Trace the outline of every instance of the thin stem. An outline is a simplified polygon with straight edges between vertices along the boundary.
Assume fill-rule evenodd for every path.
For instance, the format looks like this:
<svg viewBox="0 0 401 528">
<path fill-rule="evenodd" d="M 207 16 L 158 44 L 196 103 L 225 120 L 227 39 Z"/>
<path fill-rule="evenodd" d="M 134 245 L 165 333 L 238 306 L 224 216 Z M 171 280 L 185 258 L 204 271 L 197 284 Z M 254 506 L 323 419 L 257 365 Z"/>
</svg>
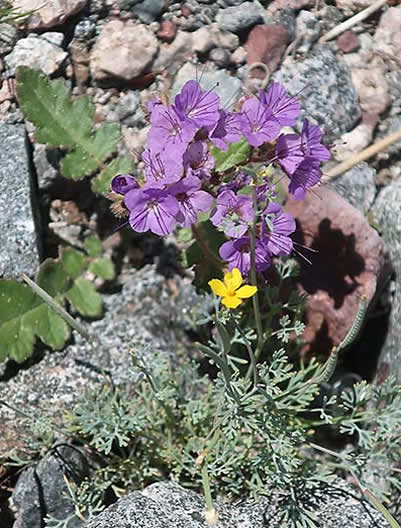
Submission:
<svg viewBox="0 0 401 528">
<path fill-rule="evenodd" d="M 254 213 L 254 217 L 253 224 L 250 230 L 250 245 L 251 267 L 250 272 L 251 280 L 251 284 L 257 286 L 256 267 L 256 235 L 257 213 L 257 198 L 255 182 L 254 180 L 252 187 L 252 193 Z M 255 352 L 255 363 L 259 359 L 263 345 L 263 333 L 258 292 L 252 298 L 255 319 L 257 334 L 257 344 Z M 253 368 L 251 364 L 250 369 Z M 247 378 L 249 377 L 247 373 Z"/>
<path fill-rule="evenodd" d="M 207 453 L 202 463 L 201 475 L 202 477 L 202 485 L 205 499 L 206 507 L 205 517 L 208 524 L 214 524 L 217 519 L 216 511 L 213 505 L 212 497 L 211 493 L 210 482 L 208 472 L 207 457 Z"/>
<path fill-rule="evenodd" d="M 309 445 L 314 449 L 321 452 L 337 458 L 344 462 L 344 458 L 342 454 L 323 447 L 318 445 L 311 442 L 309 442 Z"/>
<path fill-rule="evenodd" d="M 372 157 L 385 149 L 393 143 L 401 139 L 401 130 L 399 130 L 379 140 L 374 144 L 355 154 L 346 160 L 340 163 L 331 169 L 324 173 L 327 180 L 330 180 L 352 168 L 355 165 Z"/>
<path fill-rule="evenodd" d="M 38 416 L 32 413 L 32 414 L 27 413 L 9 404 L 3 400 L 0 400 L 0 405 L 2 405 L 8 408 L 18 414 L 26 418 L 32 422 L 35 420 L 35 421 L 40 422 L 46 425 L 49 423 L 50 428 L 55 432 L 56 432 L 64 436 L 68 436 L 67 432 L 59 428 L 53 424 L 45 421 Z"/>
<path fill-rule="evenodd" d="M 323 43 L 328 41 L 336 37 L 345 31 L 348 30 L 355 25 L 361 22 L 387 3 L 387 0 L 378 0 L 365 9 L 361 11 L 352 17 L 343 22 L 326 33 L 319 39 L 319 43 Z"/>
<path fill-rule="evenodd" d="M 205 243 L 200 234 L 196 226 L 192 224 L 192 232 L 195 239 L 202 251 L 206 259 L 212 263 L 216 266 L 220 268 L 222 267 L 223 262 L 219 259 L 213 254 Z"/>
<path fill-rule="evenodd" d="M 89 333 L 82 324 L 77 321 L 57 302 L 44 290 L 37 284 L 33 281 L 24 273 L 21 274 L 23 279 L 33 291 L 35 293 L 50 307 L 60 316 L 64 319 L 66 323 L 76 330 L 88 342 L 93 345 L 94 341 L 97 342 L 97 338 Z"/>
<path fill-rule="evenodd" d="M 252 349 L 251 343 L 250 343 L 241 327 L 237 322 L 233 316 L 232 318 L 235 326 L 238 330 L 244 340 L 248 353 L 250 361 L 250 366 L 246 375 L 246 379 L 250 379 L 249 378 L 252 372 L 253 376 L 254 384 L 256 386 L 258 382 L 258 375 L 256 367 L 256 363 L 255 356 Z"/>
</svg>

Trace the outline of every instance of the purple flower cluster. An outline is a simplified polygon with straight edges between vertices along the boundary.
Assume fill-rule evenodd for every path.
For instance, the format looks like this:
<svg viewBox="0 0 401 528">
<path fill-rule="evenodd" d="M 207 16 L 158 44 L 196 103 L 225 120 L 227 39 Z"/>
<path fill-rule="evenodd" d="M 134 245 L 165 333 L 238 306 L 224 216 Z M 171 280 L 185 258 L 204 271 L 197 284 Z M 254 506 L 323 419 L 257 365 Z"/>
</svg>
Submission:
<svg viewBox="0 0 401 528">
<path fill-rule="evenodd" d="M 258 272 L 266 270 L 274 255 L 288 255 L 292 249 L 291 233 L 296 229 L 294 219 L 283 211 L 274 200 L 274 184 L 259 171 L 257 180 L 239 167 L 220 173 L 216 169 L 211 147 L 226 151 L 231 143 L 236 143 L 244 137 L 252 148 L 250 158 L 243 163 L 253 163 L 252 152 L 260 155 L 256 160 L 266 166 L 276 161 L 290 178 L 289 191 L 297 199 L 302 199 L 308 189 L 319 182 L 321 176 L 320 163 L 329 158 L 329 151 L 321 142 L 321 132 L 318 126 L 312 126 L 305 120 L 301 134 L 280 134 L 282 126 L 294 126 L 300 111 L 299 103 L 288 95 L 284 87 L 278 83 L 271 84 L 266 91 L 259 91 L 258 96 L 242 99 L 240 111 L 230 112 L 219 107 L 219 97 L 212 91 L 204 91 L 196 81 L 188 81 L 175 98 L 174 104 L 164 104 L 157 99 L 148 103 L 151 127 L 148 134 L 147 147 L 142 155 L 144 174 L 141 184 L 130 175 L 119 175 L 113 179 L 112 190 L 123 196 L 123 203 L 129 213 L 129 224 L 136 232 L 150 231 L 161 236 L 169 235 L 177 226 L 190 227 L 197 222 L 199 214 L 209 212 L 211 222 L 227 236 L 228 240 L 221 247 L 219 253 L 230 269 L 239 268 L 244 275 L 249 272 L 251 260 L 250 251 L 250 229 L 256 227 L 255 265 Z M 256 185 L 256 193 L 248 192 Z"/>
</svg>

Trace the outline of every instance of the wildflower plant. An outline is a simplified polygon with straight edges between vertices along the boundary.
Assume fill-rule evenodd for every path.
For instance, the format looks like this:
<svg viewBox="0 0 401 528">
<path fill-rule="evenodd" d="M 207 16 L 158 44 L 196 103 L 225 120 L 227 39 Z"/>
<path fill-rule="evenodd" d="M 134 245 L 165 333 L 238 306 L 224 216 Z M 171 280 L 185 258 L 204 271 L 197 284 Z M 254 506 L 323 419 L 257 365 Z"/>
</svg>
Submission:
<svg viewBox="0 0 401 528">
<path fill-rule="evenodd" d="M 127 491 L 167 477 L 192 488 L 203 490 L 206 504 L 205 519 L 210 525 L 219 520 L 213 497 L 220 495 L 232 498 L 257 497 L 278 492 L 282 526 L 293 528 L 320 526 L 311 505 L 320 501 L 318 489 L 328 490 L 337 474 L 349 470 L 360 485 L 367 487 L 373 452 L 381 466 L 389 467 L 391 492 L 401 489 L 395 461 L 401 454 L 399 427 L 400 387 L 390 380 L 381 390 L 369 389 L 363 384 L 356 386 L 351 394 L 320 394 L 321 385 L 327 384 L 335 369 L 339 352 L 357 336 L 367 306 L 364 298 L 350 333 L 323 365 L 314 359 L 306 364 L 293 354 L 303 333 L 302 312 L 303 298 L 287 285 L 297 275 L 297 265 L 291 257 L 294 247 L 292 236 L 296 228 L 295 219 L 283 209 L 279 196 L 281 180 L 288 181 L 288 193 L 298 201 L 321 182 L 321 164 L 329 159 L 331 153 L 322 142 L 322 130 L 305 119 L 298 134 L 283 127 L 295 127 L 301 106 L 280 83 L 274 83 L 254 96 L 240 98 L 234 111 L 221 108 L 218 95 L 212 90 L 204 90 L 197 81 L 188 81 L 171 103 L 156 98 L 146 103 L 150 126 L 145 149 L 134 172 L 115 176 L 111 183 L 112 210 L 134 230 L 166 237 L 173 234 L 184 249 L 182 262 L 193 269 L 197 288 L 212 294 L 211 310 L 205 310 L 194 323 L 210 330 L 207 338 L 194 344 L 196 351 L 204 354 L 212 366 L 208 376 L 200 375 L 198 363 L 177 356 L 176 362 L 136 350 L 132 353 L 132 385 L 125 391 L 106 382 L 101 390 L 88 391 L 73 411 L 67 413 L 65 434 L 82 440 L 104 463 L 98 468 L 90 483 L 84 481 L 80 488 L 71 487 L 70 493 L 81 519 L 88 519 L 102 510 L 102 495 L 111 489 L 116 497 Z M 358 440 L 351 453 L 338 453 L 313 442 L 317 428 L 337 427 L 338 433 Z M 396 448 L 390 458 L 386 448 L 391 439 Z M 60 520 L 48 518 L 48 526 L 60 526 Z M 383 500 L 388 490 L 373 489 Z M 376 406 L 368 407 L 368 398 L 373 398 Z M 375 412 L 385 407 L 388 412 Z"/>
</svg>

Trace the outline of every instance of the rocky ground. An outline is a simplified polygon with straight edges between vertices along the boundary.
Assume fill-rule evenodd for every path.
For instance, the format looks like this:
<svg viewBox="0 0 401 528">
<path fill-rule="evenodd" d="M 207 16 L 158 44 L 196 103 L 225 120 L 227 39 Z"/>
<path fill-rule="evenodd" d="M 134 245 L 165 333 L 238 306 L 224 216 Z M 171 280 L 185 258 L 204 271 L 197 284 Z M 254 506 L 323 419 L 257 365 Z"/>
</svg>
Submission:
<svg viewBox="0 0 401 528">
<path fill-rule="evenodd" d="M 91 192 L 87 182 L 65 181 L 58 170 L 62 153 L 34 142 L 31 123 L 26 123 L 15 99 L 15 75 L 17 66 L 25 65 L 43 70 L 51 78 L 64 78 L 75 95 L 87 93 L 96 105 L 96 122 L 113 121 L 123 124 L 123 138 L 118 151 L 131 154 L 143 148 L 147 129 L 142 104 L 157 91 L 176 93 L 187 80 L 199 77 L 205 87 L 214 87 L 228 108 L 243 93 L 250 93 L 271 80 L 279 80 L 301 101 L 304 115 L 324 127 L 326 141 L 332 145 L 333 159 L 327 164 L 326 171 L 401 128 L 401 5 L 396 1 L 384 3 L 367 18 L 325 42 L 328 32 L 372 4 L 372 0 L 289 0 L 285 1 L 193 0 L 178 2 L 159 0 L 12 0 L 11 5 L 22 10 L 37 9 L 21 26 L 1 23 L 0 33 L 0 278 L 18 277 L 22 271 L 33 276 L 41 259 L 55 255 L 58 243 L 82 246 L 83 235 L 97 232 L 115 260 L 120 274 L 113 290 L 105 293 L 105 316 L 91 326 L 102 339 L 101 358 L 94 359 L 90 348 L 76 335 L 65 351 L 53 354 L 43 353 L 21 368 L 10 362 L 0 366 L 0 397 L 17 406 L 37 406 L 46 393 L 50 406 L 73 405 L 81 389 L 95 379 L 94 371 L 83 364 L 82 358 L 109 368 L 118 383 L 123 383 L 127 368 L 129 341 L 150 342 L 160 351 L 171 354 L 186 338 L 185 331 L 191 327 L 187 306 L 201 302 L 188 282 L 176 274 L 175 249 L 151 237 L 115 232 L 118 222 L 109 214 L 107 201 Z M 326 178 L 318 197 L 310 195 L 302 209 L 288 203 L 304 232 L 312 233 L 311 240 L 302 241 L 320 250 L 312 274 L 303 270 L 300 287 L 309 294 L 306 339 L 310 351 L 318 354 L 345 334 L 363 292 L 370 300 L 369 322 L 344 367 L 356 375 L 370 379 L 392 373 L 401 379 L 401 140 L 333 179 Z M 32 476 L 23 473 L 13 494 L 16 515 L 15 528 L 38 528 L 42 526 L 37 494 L 21 494 Z M 24 448 L 24 431 L 13 410 L 1 408 L 0 462 L 6 459 L 12 447 Z M 158 487 L 133 497 L 130 509 L 158 507 L 167 492 Z M 5 503 L 0 502 L 0 519 L 9 517 L 11 527 L 14 515 Z M 55 497 L 49 499 L 48 511 L 63 512 L 64 507 Z M 330 526 L 341 526 L 337 509 Z M 238 526 L 252 526 L 251 517 L 239 522 Z M 89 528 L 108 526 L 106 518 Z M 236 519 L 241 512 L 226 513 Z M 175 525 L 173 510 L 168 521 Z M 7 488 L 3 483 L 0 465 L 0 486 Z"/>
</svg>

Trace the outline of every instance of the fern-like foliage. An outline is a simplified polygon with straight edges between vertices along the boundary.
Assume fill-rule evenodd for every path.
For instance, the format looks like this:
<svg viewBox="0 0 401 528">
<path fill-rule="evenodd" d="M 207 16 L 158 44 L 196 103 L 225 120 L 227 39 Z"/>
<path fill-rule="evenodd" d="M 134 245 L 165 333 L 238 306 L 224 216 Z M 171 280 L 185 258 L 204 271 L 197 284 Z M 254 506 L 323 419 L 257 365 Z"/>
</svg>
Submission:
<svg viewBox="0 0 401 528">
<path fill-rule="evenodd" d="M 15 280 L 0 280 L 0 361 L 10 358 L 18 362 L 23 362 L 31 355 L 37 338 L 53 349 L 60 349 L 64 346 L 70 335 L 70 329 L 64 319 L 45 303 L 27 286 Z M 60 252 L 60 256 L 56 259 L 49 258 L 42 263 L 36 277 L 36 283 L 51 296 L 54 300 L 62 305 L 67 301 L 73 306 L 79 314 L 88 317 L 95 317 L 100 315 L 102 310 L 102 298 L 91 281 L 83 275 L 88 271 L 105 279 L 112 279 L 114 275 L 114 268 L 111 261 L 98 255 L 88 256 L 83 253 L 72 248 L 63 248 Z"/>
<path fill-rule="evenodd" d="M 18 102 L 26 118 L 36 126 L 35 139 L 39 142 L 68 151 L 61 163 L 61 173 L 67 178 L 78 180 L 100 171 L 97 178 L 93 180 L 93 189 L 97 192 L 107 192 L 113 176 L 122 172 L 132 170 L 132 162 L 129 157 L 118 158 L 107 164 L 106 162 L 114 152 L 121 137 L 121 129 L 119 123 L 104 122 L 98 128 L 94 129 L 94 121 L 95 107 L 87 96 L 72 97 L 66 84 L 63 80 L 49 80 L 42 72 L 24 66 L 17 69 L 17 96 Z"/>
</svg>

